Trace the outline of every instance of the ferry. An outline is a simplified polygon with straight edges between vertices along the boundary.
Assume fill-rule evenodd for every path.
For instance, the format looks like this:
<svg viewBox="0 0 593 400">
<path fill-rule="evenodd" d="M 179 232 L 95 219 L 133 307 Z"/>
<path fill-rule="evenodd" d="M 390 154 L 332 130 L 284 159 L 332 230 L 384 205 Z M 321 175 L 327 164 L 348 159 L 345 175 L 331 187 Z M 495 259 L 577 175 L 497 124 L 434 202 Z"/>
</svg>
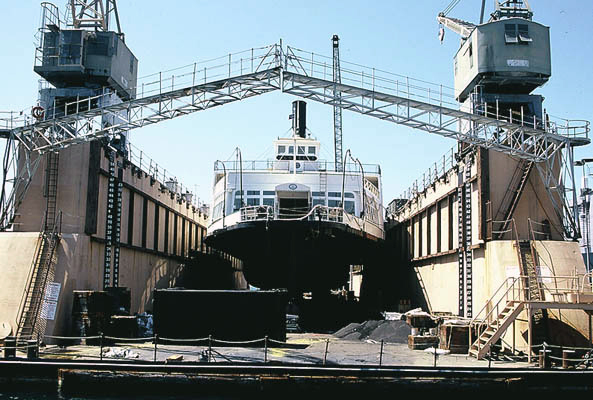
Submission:
<svg viewBox="0 0 593 400">
<path fill-rule="evenodd" d="M 206 241 L 208 245 L 232 255 L 243 261 L 243 271 L 248 284 L 261 289 L 286 288 L 293 297 L 308 293 L 327 293 L 331 290 L 347 287 L 353 267 L 370 262 L 385 237 L 381 189 L 381 170 L 379 165 L 362 164 L 347 151 L 342 167 L 319 158 L 321 145 L 306 129 L 306 102 L 294 101 L 292 109 L 292 137 L 277 138 L 273 143 L 275 158 L 264 160 L 215 162 L 212 210 Z"/>
</svg>

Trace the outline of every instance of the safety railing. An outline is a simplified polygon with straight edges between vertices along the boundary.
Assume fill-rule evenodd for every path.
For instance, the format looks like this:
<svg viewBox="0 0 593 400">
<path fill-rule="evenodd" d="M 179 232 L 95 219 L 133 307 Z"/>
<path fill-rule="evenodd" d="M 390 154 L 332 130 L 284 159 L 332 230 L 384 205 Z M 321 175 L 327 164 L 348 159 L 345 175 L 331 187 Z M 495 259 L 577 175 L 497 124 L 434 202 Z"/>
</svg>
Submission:
<svg viewBox="0 0 593 400">
<path fill-rule="evenodd" d="M 274 68 L 280 65 L 280 49 L 278 44 L 267 46 L 259 47 L 228 54 L 220 57 L 198 61 L 182 66 L 139 77 L 135 87 L 130 88 L 131 92 L 135 92 L 137 99 L 148 99 L 152 97 L 158 98 L 176 91 L 186 91 L 191 96 L 194 86 Z M 67 116 L 112 103 L 112 94 L 117 92 L 104 88 L 94 96 L 78 98 L 61 106 L 53 112 L 45 113 L 54 117 Z"/>
<path fill-rule="evenodd" d="M 438 181 L 446 176 L 449 171 L 457 165 L 455 146 L 453 147 L 443 155 L 440 159 L 432 164 L 427 171 L 423 173 L 421 178 L 415 180 L 409 188 L 399 195 L 396 202 L 390 203 L 389 212 L 391 215 L 396 216 L 402 212 L 405 206 L 410 201 L 430 187 L 434 185 Z"/>
<path fill-rule="evenodd" d="M 274 208 L 271 206 L 262 205 L 258 206 L 248 206 L 240 208 L 241 217 L 241 221 L 250 221 L 269 220 L 274 218 Z"/>
<path fill-rule="evenodd" d="M 528 218 L 528 225 L 530 237 L 531 240 L 551 240 L 551 227 L 550 223 L 541 223 L 534 221 L 530 218 Z"/>
<path fill-rule="evenodd" d="M 128 363 L 136 361 L 144 363 L 149 362 L 157 363 L 170 362 L 166 359 L 169 355 L 196 356 L 198 363 L 214 363 L 221 362 L 242 363 L 253 362 L 268 363 L 273 356 L 276 362 L 286 354 L 288 350 L 293 349 L 298 352 L 303 345 L 273 339 L 267 336 L 252 340 L 225 340 L 217 339 L 212 336 L 186 339 L 161 337 L 157 335 L 139 338 L 126 338 L 101 334 L 92 336 L 62 336 L 46 335 L 42 337 L 32 337 L 27 340 L 17 340 L 11 337 L 6 338 L 3 347 L 5 360 L 21 358 L 17 352 L 26 353 L 27 359 L 63 359 L 69 354 L 80 359 L 89 359 L 100 362 L 111 362 L 115 359 L 124 359 Z M 391 356 L 396 361 L 397 347 L 382 340 L 364 342 L 365 354 L 370 360 L 365 364 L 384 365 L 386 356 Z M 321 341 L 322 345 L 318 354 L 305 356 L 305 362 L 316 365 L 340 364 L 340 359 L 331 360 L 331 340 L 327 338 Z M 230 352 L 223 354 L 222 348 L 242 348 L 261 349 L 260 358 L 234 354 Z M 83 345 L 88 349 L 97 349 L 98 354 L 93 354 L 87 350 L 79 355 L 75 354 L 78 349 L 67 350 L 67 346 Z M 40 346 L 42 341 L 55 340 L 58 346 Z M 433 357 L 428 359 L 431 365 L 436 366 L 438 354 L 435 348 Z M 127 344 L 127 349 L 116 348 L 121 351 L 113 351 L 113 344 Z M 271 353 L 270 348 L 284 348 L 283 355 L 279 356 L 277 352 Z M 134 352 L 144 349 L 143 357 Z M 360 364 L 366 363 L 358 358 Z M 146 350 L 151 351 L 147 355 Z"/>
<path fill-rule="evenodd" d="M 231 171 L 237 172 L 242 171 L 275 171 L 294 172 L 295 168 L 295 160 L 245 160 L 240 163 L 237 161 L 227 161 L 214 163 L 214 172 L 223 172 L 225 168 L 227 173 Z M 296 160 L 296 171 L 335 171 L 335 162 L 323 160 L 317 160 L 313 161 L 307 160 Z M 365 175 L 370 174 L 381 174 L 380 166 L 376 164 L 362 164 L 363 166 Z M 360 173 L 359 165 L 354 163 L 346 163 L 343 170 L 348 173 Z"/>
<path fill-rule="evenodd" d="M 496 238 L 500 239 L 513 240 L 518 243 L 519 239 L 519 235 L 514 218 L 512 218 L 505 220 L 491 220 L 489 229 L 492 234 L 491 238 Z"/>
<path fill-rule="evenodd" d="M 46 335 L 42 337 L 30 336 L 21 338 L 7 337 L 0 347 L 4 360 L 38 359 L 47 360 L 64 360 L 70 357 L 97 363 L 111 363 L 121 360 L 128 364 L 137 362 L 142 363 L 169 364 L 176 361 L 168 357 L 172 355 L 183 356 L 183 363 L 257 363 L 282 362 L 283 358 L 288 362 L 298 362 L 313 365 L 401 365 L 402 344 L 369 340 L 359 343 L 326 338 L 315 340 L 318 344 L 314 350 L 303 351 L 303 345 L 287 341 L 276 340 L 266 336 L 252 340 L 225 340 L 217 339 L 212 336 L 186 339 L 161 337 L 157 335 L 138 338 L 119 337 L 102 334 L 90 336 L 64 336 Z M 593 347 L 581 347 L 544 344 L 531 345 L 531 351 L 542 349 L 544 356 L 567 368 L 567 361 L 571 362 L 571 368 L 588 368 L 593 366 Z M 419 361 L 434 367 L 441 365 L 457 365 L 457 357 L 439 362 L 441 355 L 447 355 L 446 351 L 442 352 L 435 347 L 425 350 L 431 354 L 415 360 L 415 366 Z M 491 368 L 491 361 L 504 352 L 501 344 L 493 344 L 486 364 Z M 509 357 L 505 354 L 505 360 L 528 361 L 530 352 Z M 360 354 L 352 353 L 352 360 L 348 360 L 344 355 L 344 347 L 350 353 L 349 346 L 364 352 Z M 331 344 L 337 341 L 339 350 L 332 350 Z M 283 348 L 281 354 L 271 348 Z M 47 344 L 49 340 L 54 341 L 57 345 Z"/>
<path fill-rule="evenodd" d="M 127 156 L 128 160 L 137 168 L 156 181 L 160 183 L 168 190 L 176 195 L 177 198 L 182 200 L 199 208 L 205 205 L 193 192 L 188 186 L 183 184 L 178 178 L 165 168 L 160 165 L 143 151 L 128 141 L 126 142 Z"/>
<path fill-rule="evenodd" d="M 509 277 L 503 281 L 491 297 L 469 322 L 468 329 L 469 349 L 476 341 L 479 352 L 483 344 L 479 340 L 481 335 L 489 324 L 494 323 L 498 326 L 501 322 L 498 317 L 503 309 L 513 302 L 518 301 L 524 301 L 526 294 L 526 288 L 524 284 L 524 280 L 520 277 Z M 473 335 L 475 329 L 477 335 Z"/>
<path fill-rule="evenodd" d="M 588 139 L 588 135 L 590 131 L 590 125 L 589 121 L 583 120 L 569 120 L 557 117 L 551 117 L 546 113 L 539 117 L 530 113 L 522 108 L 520 110 L 504 109 L 500 109 L 498 102 L 492 103 L 485 102 L 479 103 L 473 105 L 475 112 L 486 117 L 495 119 L 503 122 L 507 122 L 543 131 L 573 139 Z"/>
<path fill-rule="evenodd" d="M 464 105 L 456 100 L 458 94 L 454 88 L 448 86 L 393 73 L 380 69 L 340 60 L 340 71 L 342 84 L 393 95 L 410 100 L 418 101 L 436 106 L 449 108 L 464 111 Z M 564 136 L 570 138 L 587 138 L 590 129 L 588 121 L 568 120 L 550 116 L 546 113 L 540 118 L 529 115 L 525 112 L 507 109 L 502 111 L 497 104 L 479 103 L 474 106 L 475 112 L 503 123 L 507 122 Z M 296 73 L 329 81 L 333 81 L 333 58 L 288 46 L 285 55 L 284 65 L 286 70 Z"/>
</svg>

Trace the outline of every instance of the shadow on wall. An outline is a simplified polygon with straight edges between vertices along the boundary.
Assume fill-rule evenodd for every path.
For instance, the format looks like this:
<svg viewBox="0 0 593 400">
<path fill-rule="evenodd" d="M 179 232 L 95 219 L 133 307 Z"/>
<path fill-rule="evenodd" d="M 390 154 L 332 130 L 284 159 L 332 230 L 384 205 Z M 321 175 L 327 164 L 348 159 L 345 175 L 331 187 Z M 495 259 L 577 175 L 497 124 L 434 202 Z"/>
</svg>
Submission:
<svg viewBox="0 0 593 400">
<path fill-rule="evenodd" d="M 153 289 L 158 288 L 166 288 L 175 287 L 185 264 L 181 264 L 174 260 L 170 259 L 164 259 L 160 258 L 155 261 L 150 261 L 149 264 L 151 268 L 151 274 L 144 287 L 140 302 L 140 310 L 152 310 Z"/>
<path fill-rule="evenodd" d="M 547 320 L 548 336 L 546 340 L 546 343 L 557 346 L 574 347 L 591 347 L 588 338 L 586 337 L 576 329 L 565 322 L 554 318 L 548 318 Z M 526 343 L 528 340 L 528 332 L 526 329 L 522 334 L 522 336 Z"/>
</svg>

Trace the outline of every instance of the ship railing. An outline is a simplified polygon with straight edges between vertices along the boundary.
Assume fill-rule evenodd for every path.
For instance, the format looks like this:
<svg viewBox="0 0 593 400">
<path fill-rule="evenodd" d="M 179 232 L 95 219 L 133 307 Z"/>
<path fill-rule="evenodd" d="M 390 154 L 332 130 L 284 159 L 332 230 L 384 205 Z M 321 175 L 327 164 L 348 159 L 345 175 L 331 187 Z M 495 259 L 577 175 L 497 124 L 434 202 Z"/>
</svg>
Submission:
<svg viewBox="0 0 593 400">
<path fill-rule="evenodd" d="M 226 170 L 227 172 L 252 171 L 268 171 L 293 173 L 295 168 L 294 160 L 245 160 L 241 163 L 238 161 L 231 161 L 217 162 L 214 167 L 215 172 Z M 297 172 L 306 171 L 323 171 L 327 172 L 336 171 L 336 163 L 324 160 L 296 160 L 299 165 L 295 167 Z M 365 175 L 370 174 L 380 175 L 381 171 L 379 164 L 362 164 L 363 166 Z M 344 165 L 345 172 L 350 173 L 360 173 L 360 166 L 356 163 L 348 163 Z"/>
<path fill-rule="evenodd" d="M 274 218 L 274 209 L 272 206 L 262 205 L 257 206 L 248 206 L 240 208 L 241 222 L 246 221 L 269 220 Z"/>
</svg>

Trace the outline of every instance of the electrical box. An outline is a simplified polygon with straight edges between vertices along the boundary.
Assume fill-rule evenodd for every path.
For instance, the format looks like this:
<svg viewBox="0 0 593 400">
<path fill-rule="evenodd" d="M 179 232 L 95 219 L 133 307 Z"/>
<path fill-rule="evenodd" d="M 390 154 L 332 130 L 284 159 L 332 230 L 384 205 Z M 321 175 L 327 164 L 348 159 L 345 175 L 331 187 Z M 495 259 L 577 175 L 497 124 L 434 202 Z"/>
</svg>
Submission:
<svg viewBox="0 0 593 400">
<path fill-rule="evenodd" d="M 484 92 L 516 94 L 528 94 L 536 88 L 546 83 L 551 75 L 551 61 L 549 28 L 538 23 L 522 18 L 507 18 L 477 26 L 462 44 L 454 59 L 455 91 L 458 101 L 462 102 L 466 100 L 476 85 L 481 85 Z"/>
</svg>

